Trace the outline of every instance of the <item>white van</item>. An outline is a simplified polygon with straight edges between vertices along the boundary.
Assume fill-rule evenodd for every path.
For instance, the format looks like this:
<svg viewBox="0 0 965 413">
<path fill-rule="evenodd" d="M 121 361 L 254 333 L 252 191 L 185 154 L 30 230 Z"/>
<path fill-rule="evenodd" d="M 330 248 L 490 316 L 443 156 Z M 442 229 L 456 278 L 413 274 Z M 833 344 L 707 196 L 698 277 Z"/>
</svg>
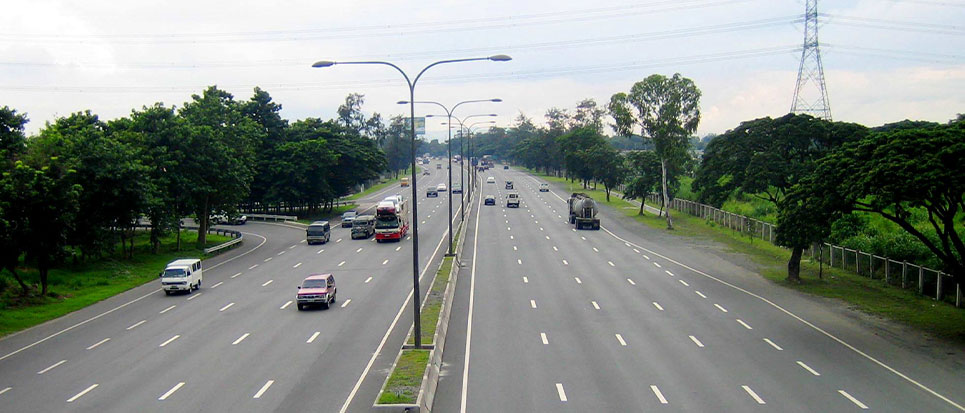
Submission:
<svg viewBox="0 0 965 413">
<path fill-rule="evenodd" d="M 162 288 L 167 295 L 177 291 L 185 291 L 188 293 L 201 287 L 203 277 L 202 262 L 200 259 L 179 259 L 168 264 L 163 272 L 159 275 L 162 283 Z"/>
</svg>

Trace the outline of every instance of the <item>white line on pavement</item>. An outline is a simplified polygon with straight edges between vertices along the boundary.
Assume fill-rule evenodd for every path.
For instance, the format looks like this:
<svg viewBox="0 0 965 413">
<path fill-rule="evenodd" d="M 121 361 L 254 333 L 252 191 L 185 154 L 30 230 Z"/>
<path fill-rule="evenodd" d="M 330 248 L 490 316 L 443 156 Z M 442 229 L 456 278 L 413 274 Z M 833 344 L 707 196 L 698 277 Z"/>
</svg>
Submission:
<svg viewBox="0 0 965 413">
<path fill-rule="evenodd" d="M 558 248 L 555 246 L 553 246 L 554 251 L 558 251 Z"/>
<path fill-rule="evenodd" d="M 513 249 L 514 251 L 518 251 L 517 245 L 516 247 L 514 244 Z"/>
<path fill-rule="evenodd" d="M 172 337 L 159 345 L 159 347 L 164 347 L 172 342 L 176 340 L 180 337 L 180 335 L 176 335 Z"/>
<path fill-rule="evenodd" d="M 868 406 L 867 406 L 843 390 L 838 390 L 838 392 L 842 395 L 847 398 L 855 404 L 861 409 L 868 409 Z"/>
<path fill-rule="evenodd" d="M 37 374 L 43 374 L 67 362 L 67 360 L 62 360 L 44 369 L 37 372 Z"/>
<path fill-rule="evenodd" d="M 296 264 L 292 267 L 294 268 L 297 268 L 303 264 L 300 262 Z"/>
<path fill-rule="evenodd" d="M 187 299 L 186 301 L 190 301 L 204 294 L 201 292 L 199 292 L 195 294 L 188 298 Z"/>
<path fill-rule="evenodd" d="M 708 298 L 705 295 L 698 290 L 695 290 L 695 293 L 701 297 L 705 299 Z"/>
<path fill-rule="evenodd" d="M 297 244 L 290 246 L 289 249 L 293 249 L 298 246 L 297 245 Z M 301 241 L 304 242 L 304 241 L 305 240 Z"/>
<path fill-rule="evenodd" d="M 353 300 L 351 299 L 347 299 L 340 307 L 340 308 L 344 308 L 349 305 L 349 303 Z"/>
<path fill-rule="evenodd" d="M 562 402 L 566 402 L 567 398 L 562 384 L 560 383 L 556 383 L 556 386 L 561 403 Z"/>
<path fill-rule="evenodd" d="M 374 278 L 370 276 L 371 277 L 368 277 L 364 282 L 364 283 L 368 283 Z"/>
<path fill-rule="evenodd" d="M 627 346 L 627 344 L 623 338 L 620 334 L 615 334 L 615 336 L 618 341 L 621 345 L 622 346 Z"/>
<path fill-rule="evenodd" d="M 0 389 L 0 395 L 1 395 L 12 389 L 12 387 L 7 387 L 3 389 Z"/>
<path fill-rule="evenodd" d="M 578 284 L 582 284 L 582 282 L 580 278 L 578 277 L 574 277 L 574 278 L 577 283 Z"/>
<path fill-rule="evenodd" d="M 564 265 L 569 265 L 567 261 L 568 260 L 563 259 L 565 260 L 562 260 L 562 261 Z"/>
<path fill-rule="evenodd" d="M 386 264 L 390 261 L 387 259 L 383 261 L 382 265 L 388 265 Z"/>
<path fill-rule="evenodd" d="M 542 342 L 544 345 L 548 345 L 548 340 L 546 334 L 541 332 L 540 334 Z"/>
<path fill-rule="evenodd" d="M 267 257 L 269 258 L 264 259 L 264 262 L 268 262 L 272 260 L 274 258 L 270 257 Z"/>
<path fill-rule="evenodd" d="M 514 236 L 512 235 L 510 235 L 510 239 L 513 240 L 514 240 Z"/>
<path fill-rule="evenodd" d="M 715 303 L 714 306 L 718 308 L 721 311 L 725 313 L 729 312 L 723 307 L 718 304 Z"/>
<path fill-rule="evenodd" d="M 231 276 L 230 278 L 235 278 L 243 274 L 240 272 L 238 273 L 237 273 Z"/>
<path fill-rule="evenodd" d="M 247 269 L 251 270 L 259 266 L 258 264 L 255 264 L 251 266 Z"/>
<path fill-rule="evenodd" d="M 596 252 L 599 252 L 599 250 L 595 247 L 591 248 Z"/>
<path fill-rule="evenodd" d="M 147 320 L 142 320 L 126 328 L 126 330 L 131 330 L 145 323 L 146 321 Z"/>
<path fill-rule="evenodd" d="M 223 284 L 223 282 L 219 282 L 211 286 L 212 289 L 216 288 L 221 285 Z"/>
<path fill-rule="evenodd" d="M 611 267 L 615 267 L 615 265 L 612 261 L 608 261 L 608 263 Z"/>
<path fill-rule="evenodd" d="M 664 309 L 661 305 L 656 302 L 653 302 L 653 305 L 660 311 L 664 311 Z"/>
<path fill-rule="evenodd" d="M 586 241 L 586 238 L 583 236 L 581 236 L 581 239 L 585 241 Z"/>
<path fill-rule="evenodd" d="M 656 267 L 660 268 L 662 266 L 657 262 L 653 262 L 653 263 Z"/>
<path fill-rule="evenodd" d="M 750 330 L 754 329 L 753 328 L 743 321 L 739 319 L 735 320 L 746 328 L 746 329 Z"/>
<path fill-rule="evenodd" d="M 276 256 L 280 256 L 284 254 L 285 254 L 286 251 L 282 251 L 277 254 L 276 255 Z"/>
<path fill-rule="evenodd" d="M 628 278 L 627 277 L 627 281 L 632 285 L 636 285 L 636 284 L 632 279 Z"/>
<path fill-rule="evenodd" d="M 337 265 L 339 267 L 343 266 L 346 262 L 347 261 L 342 261 Z"/>
<path fill-rule="evenodd" d="M 671 272 L 667 270 L 665 270 L 665 273 L 671 276 L 673 276 L 675 275 Z"/>
<path fill-rule="evenodd" d="M 245 339 L 251 334 L 249 333 L 245 333 L 237 339 L 233 342 L 232 341 L 232 345 L 236 345 L 243 341 Z"/>
<path fill-rule="evenodd" d="M 537 308 L 537 306 L 535 300 L 530 300 L 531 308 Z"/>
<path fill-rule="evenodd" d="M 167 312 L 176 307 L 176 305 L 172 305 L 159 312 L 159 314 L 163 314 Z"/>
<path fill-rule="evenodd" d="M 261 388 L 253 397 L 253 398 L 258 399 L 269 389 L 274 382 L 274 380 L 268 380 Z"/>
<path fill-rule="evenodd" d="M 269 280 L 262 284 L 262 287 L 266 287 L 267 286 L 273 282 L 273 279 Z"/>
<path fill-rule="evenodd" d="M 285 303 L 285 304 L 280 307 L 280 309 L 284 310 L 286 308 L 294 301 L 290 300 Z"/>
<path fill-rule="evenodd" d="M 774 348 L 779 351 L 782 351 L 783 349 L 768 338 L 764 338 L 762 339 Z"/>
<path fill-rule="evenodd" d="M 184 386 L 185 382 L 180 382 L 177 384 L 165 393 L 157 399 L 161 401 L 165 400 L 175 392 L 181 388 L 183 386 Z"/>
<path fill-rule="evenodd" d="M 801 361 L 797 361 L 796 363 L 803 368 L 812 374 L 816 376 L 820 376 L 820 373 L 819 373 Z"/>
<path fill-rule="evenodd" d="M 342 241 L 342 239 L 340 238 L 336 240 L 336 243 L 338 243 Z"/>
<path fill-rule="evenodd" d="M 689 337 L 698 347 L 703 348 L 704 346 L 702 342 L 698 340 L 695 336 L 691 335 Z"/>
<path fill-rule="evenodd" d="M 110 340 L 110 338 L 106 338 L 86 348 L 87 350 L 91 350 L 106 342 Z"/>
<path fill-rule="evenodd" d="M 690 286 L 689 285 L 686 281 L 682 280 L 678 280 L 680 283 L 686 286 Z"/>
<path fill-rule="evenodd" d="M 528 277 L 524 276 L 523 277 L 523 281 L 524 283 L 528 283 L 529 282 Z"/>
<path fill-rule="evenodd" d="M 600 310 L 600 307 L 596 301 L 591 301 L 592 306 L 597 310 Z"/>
<path fill-rule="evenodd" d="M 668 402 L 663 395 L 656 385 L 651 385 L 650 387 L 652 391 L 658 399 L 659 400 L 661 404 L 668 404 Z"/>
<path fill-rule="evenodd" d="M 742 385 L 741 387 L 759 404 L 764 405 L 762 404 L 766 404 L 763 399 L 758 396 L 750 387 L 746 385 Z"/>
<path fill-rule="evenodd" d="M 312 343 L 320 334 L 320 332 L 314 332 L 310 338 L 305 342 L 307 343 Z"/>
<path fill-rule="evenodd" d="M 640 253 L 640 251 L 634 248 L 633 251 L 636 253 Z"/>
<path fill-rule="evenodd" d="M 325 249 L 320 249 L 320 250 L 316 252 L 316 254 L 320 254 L 325 251 L 323 250 Z"/>
<path fill-rule="evenodd" d="M 68 404 L 78 399 L 83 396 L 97 387 L 99 385 L 95 383 L 79 393 L 67 400 Z"/>
<path fill-rule="evenodd" d="M 222 312 L 226 310 L 234 305 L 234 302 L 231 302 L 220 309 L 219 312 Z"/>
<path fill-rule="evenodd" d="M 396 251 L 400 251 L 401 247 L 402 246 L 398 246 L 395 250 Z"/>
</svg>

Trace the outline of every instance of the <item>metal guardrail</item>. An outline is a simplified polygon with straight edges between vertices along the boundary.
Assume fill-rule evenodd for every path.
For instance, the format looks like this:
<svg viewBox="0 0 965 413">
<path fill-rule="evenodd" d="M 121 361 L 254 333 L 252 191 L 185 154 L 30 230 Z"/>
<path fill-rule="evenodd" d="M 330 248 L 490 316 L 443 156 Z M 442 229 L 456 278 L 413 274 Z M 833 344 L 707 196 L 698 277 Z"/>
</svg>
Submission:
<svg viewBox="0 0 965 413">
<path fill-rule="evenodd" d="M 266 221 L 270 220 L 275 221 L 297 221 L 297 216 L 287 215 L 258 214 L 256 213 L 243 213 L 250 219 L 258 219 Z"/>
</svg>

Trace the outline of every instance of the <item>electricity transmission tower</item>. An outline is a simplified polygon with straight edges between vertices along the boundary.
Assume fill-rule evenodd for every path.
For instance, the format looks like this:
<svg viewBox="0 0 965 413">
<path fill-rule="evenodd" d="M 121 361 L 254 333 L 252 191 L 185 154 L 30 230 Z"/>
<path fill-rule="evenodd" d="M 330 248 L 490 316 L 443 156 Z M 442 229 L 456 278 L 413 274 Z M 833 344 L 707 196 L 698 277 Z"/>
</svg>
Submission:
<svg viewBox="0 0 965 413">
<path fill-rule="evenodd" d="M 817 6 L 818 0 L 806 0 L 805 27 L 804 43 L 801 58 L 791 109 L 791 113 L 803 113 L 828 120 L 832 120 L 819 46 L 818 35 L 818 17 Z"/>
</svg>

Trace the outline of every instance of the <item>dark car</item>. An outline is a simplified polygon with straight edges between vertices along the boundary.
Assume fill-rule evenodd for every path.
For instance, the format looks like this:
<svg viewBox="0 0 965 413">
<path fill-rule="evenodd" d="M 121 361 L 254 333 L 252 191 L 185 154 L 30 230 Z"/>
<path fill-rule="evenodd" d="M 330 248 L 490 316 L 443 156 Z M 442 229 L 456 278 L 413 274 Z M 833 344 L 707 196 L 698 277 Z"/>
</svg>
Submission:
<svg viewBox="0 0 965 413">
<path fill-rule="evenodd" d="M 343 212 L 341 223 L 341 227 L 345 228 L 346 227 L 352 227 L 352 221 L 357 217 L 357 212 L 353 210 Z"/>
<path fill-rule="evenodd" d="M 496 203 L 495 196 L 491 195 L 487 195 L 484 200 L 484 205 L 493 205 L 493 207 Z"/>
<path fill-rule="evenodd" d="M 508 165 L 504 165 L 503 168 L 504 170 L 508 170 L 509 168 L 509 166 Z"/>
<path fill-rule="evenodd" d="M 426 192 L 426 196 L 429 197 L 439 197 L 438 192 L 436 188 L 428 188 Z"/>
<path fill-rule="evenodd" d="M 451 193 L 456 194 L 460 194 L 464 191 L 462 191 L 462 187 L 457 184 L 454 184 L 452 189 L 451 192 Z"/>
<path fill-rule="evenodd" d="M 510 190 L 514 189 L 514 186 L 513 181 L 508 180 L 506 181 L 505 182 L 505 189 Z"/>
<path fill-rule="evenodd" d="M 375 234 L 375 217 L 372 215 L 362 215 L 355 217 L 352 224 L 351 235 L 352 239 L 365 239 Z"/>
</svg>

